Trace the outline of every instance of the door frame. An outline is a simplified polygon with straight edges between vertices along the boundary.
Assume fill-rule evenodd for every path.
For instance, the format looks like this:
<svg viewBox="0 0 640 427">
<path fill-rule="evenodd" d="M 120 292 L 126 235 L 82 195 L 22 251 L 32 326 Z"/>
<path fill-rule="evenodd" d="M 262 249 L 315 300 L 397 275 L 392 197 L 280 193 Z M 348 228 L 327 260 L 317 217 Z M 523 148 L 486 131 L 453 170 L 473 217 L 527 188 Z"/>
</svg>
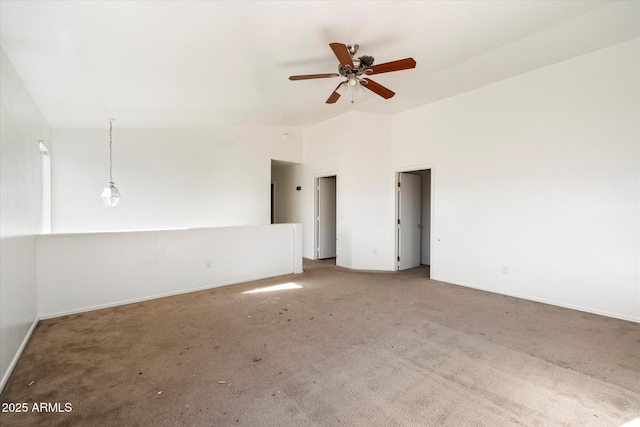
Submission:
<svg viewBox="0 0 640 427">
<path fill-rule="evenodd" d="M 270 188 L 271 192 L 270 196 L 271 212 L 271 220 L 270 224 L 275 224 L 277 223 L 276 212 L 276 183 L 274 179 L 272 179 L 271 182 Z"/>
<path fill-rule="evenodd" d="M 336 177 L 336 265 L 338 265 L 338 261 L 340 256 L 340 252 L 338 242 L 338 237 L 340 228 L 339 205 L 339 175 L 337 171 L 333 172 L 327 172 L 319 174 L 315 174 L 312 176 L 313 182 L 313 229 L 313 260 L 318 260 L 319 254 L 318 255 L 319 234 L 318 221 L 317 219 L 319 215 L 319 206 L 318 193 L 319 179 L 321 178 Z"/>
<path fill-rule="evenodd" d="M 434 166 L 432 162 L 431 164 L 416 165 L 407 167 L 397 168 L 393 169 L 394 206 L 394 221 L 393 226 L 394 244 L 395 248 L 393 262 L 393 271 L 399 271 L 398 258 L 400 249 L 399 246 L 398 223 L 399 217 L 399 193 L 397 184 L 399 181 L 400 173 L 407 172 L 413 172 L 427 170 L 431 170 L 430 195 L 430 254 L 430 261 L 431 263 L 430 276 L 433 277 L 434 265 L 436 262 L 437 256 L 434 243 L 434 228 L 435 224 L 434 219 Z"/>
</svg>

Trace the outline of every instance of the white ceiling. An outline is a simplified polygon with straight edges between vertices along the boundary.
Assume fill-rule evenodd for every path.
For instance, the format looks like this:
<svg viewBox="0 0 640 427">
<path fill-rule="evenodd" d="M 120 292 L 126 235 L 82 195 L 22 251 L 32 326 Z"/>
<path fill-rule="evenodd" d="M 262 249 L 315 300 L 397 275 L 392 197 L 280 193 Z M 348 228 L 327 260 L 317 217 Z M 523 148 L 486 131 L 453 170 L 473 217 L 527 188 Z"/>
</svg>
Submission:
<svg viewBox="0 0 640 427">
<path fill-rule="evenodd" d="M 1 1 L 0 8 L 1 45 L 52 128 L 105 127 L 105 118 L 116 117 L 118 127 L 214 127 L 232 125 L 305 126 L 351 110 L 384 113 L 399 112 L 640 36 L 640 1 L 520 1 L 228 1 Z M 324 104 L 340 79 L 289 81 L 289 75 L 337 72 L 337 60 L 328 46 L 329 42 L 360 43 L 360 54 L 373 55 L 377 64 L 412 56 L 417 62 L 416 69 L 374 76 L 375 80 L 398 93 L 387 101 L 366 90 L 360 90 L 353 105 L 345 94 L 335 105 Z"/>
</svg>

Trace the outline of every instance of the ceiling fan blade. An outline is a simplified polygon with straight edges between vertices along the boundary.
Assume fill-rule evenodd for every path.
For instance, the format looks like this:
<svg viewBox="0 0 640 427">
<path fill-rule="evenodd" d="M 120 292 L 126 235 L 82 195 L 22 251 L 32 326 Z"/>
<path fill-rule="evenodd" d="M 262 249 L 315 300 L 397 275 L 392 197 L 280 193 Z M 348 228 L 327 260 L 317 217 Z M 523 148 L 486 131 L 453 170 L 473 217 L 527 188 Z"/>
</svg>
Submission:
<svg viewBox="0 0 640 427">
<path fill-rule="evenodd" d="M 390 72 L 403 70 L 415 68 L 417 62 L 412 58 L 406 58 L 404 59 L 398 60 L 380 64 L 369 67 L 367 68 L 373 71 L 367 74 L 371 75 Z"/>
<path fill-rule="evenodd" d="M 392 98 L 395 94 L 394 92 L 383 86 L 368 78 L 364 78 L 365 81 L 367 81 L 367 84 L 361 85 L 365 88 L 373 92 L 386 99 Z"/>
<path fill-rule="evenodd" d="M 327 73 L 325 74 L 321 74 L 303 75 L 291 76 L 290 75 L 289 80 L 303 80 L 309 79 L 328 78 L 337 77 L 341 76 L 337 73 Z"/>
<path fill-rule="evenodd" d="M 344 67 L 348 65 L 353 69 L 354 65 L 348 50 L 345 44 L 339 43 L 331 43 L 330 46 L 340 63 Z"/>
<path fill-rule="evenodd" d="M 339 87 L 345 83 L 343 82 L 341 82 L 332 93 L 325 103 L 329 104 L 333 104 L 334 103 L 340 98 L 341 94 L 339 93 L 338 92 Z"/>
</svg>

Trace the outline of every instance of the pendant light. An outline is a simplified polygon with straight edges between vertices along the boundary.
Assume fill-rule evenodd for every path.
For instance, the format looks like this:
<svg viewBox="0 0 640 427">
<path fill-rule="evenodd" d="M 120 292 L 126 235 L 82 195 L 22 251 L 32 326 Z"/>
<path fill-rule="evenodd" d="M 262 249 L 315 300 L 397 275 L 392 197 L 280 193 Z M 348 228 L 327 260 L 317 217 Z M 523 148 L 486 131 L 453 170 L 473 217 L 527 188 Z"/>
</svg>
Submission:
<svg viewBox="0 0 640 427">
<path fill-rule="evenodd" d="M 109 155 L 110 169 L 109 173 L 110 177 L 110 181 L 109 182 L 103 191 L 101 196 L 106 207 L 115 207 L 118 203 L 121 197 L 119 192 L 113 181 L 112 174 L 112 124 L 115 119 L 111 118 L 109 121 Z"/>
</svg>

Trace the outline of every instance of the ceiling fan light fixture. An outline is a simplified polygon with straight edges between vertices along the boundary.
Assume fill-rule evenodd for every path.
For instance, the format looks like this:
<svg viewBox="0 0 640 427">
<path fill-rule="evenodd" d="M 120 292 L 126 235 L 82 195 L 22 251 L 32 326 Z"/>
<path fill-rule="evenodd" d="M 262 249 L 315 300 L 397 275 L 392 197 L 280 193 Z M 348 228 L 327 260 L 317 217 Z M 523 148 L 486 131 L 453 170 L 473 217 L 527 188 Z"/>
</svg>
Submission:
<svg viewBox="0 0 640 427">
<path fill-rule="evenodd" d="M 348 81 L 348 85 L 352 87 L 353 87 L 357 86 L 358 82 L 358 80 L 355 75 L 351 74 L 349 77 Z"/>
</svg>

